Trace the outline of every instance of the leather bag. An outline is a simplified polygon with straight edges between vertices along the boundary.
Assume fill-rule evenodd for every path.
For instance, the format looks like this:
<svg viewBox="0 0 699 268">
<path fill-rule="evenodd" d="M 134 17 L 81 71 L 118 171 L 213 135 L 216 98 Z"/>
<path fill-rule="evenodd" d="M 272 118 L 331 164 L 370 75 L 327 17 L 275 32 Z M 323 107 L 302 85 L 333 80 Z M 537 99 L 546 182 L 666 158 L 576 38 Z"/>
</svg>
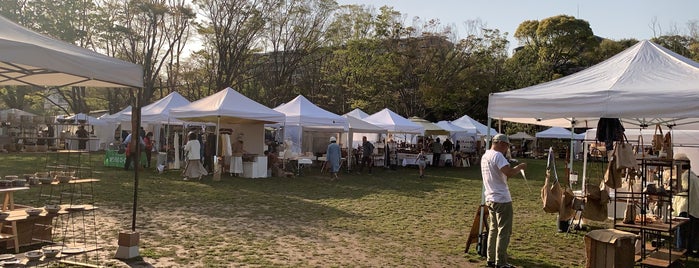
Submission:
<svg viewBox="0 0 699 268">
<path fill-rule="evenodd" d="M 672 138 L 670 133 L 669 132 L 664 135 L 661 151 L 664 153 L 664 156 L 660 156 L 658 157 L 663 158 L 672 159 L 674 155 L 673 151 Z"/>
<path fill-rule="evenodd" d="M 633 224 L 635 223 L 636 215 L 636 209 L 634 196 L 633 192 L 634 192 L 633 184 L 634 186 L 634 180 L 629 180 L 628 182 L 627 191 L 631 192 L 631 198 L 627 199 L 627 203 L 624 215 L 623 223 L 628 224 Z"/>
<path fill-rule="evenodd" d="M 547 167 L 545 184 L 541 189 L 541 196 L 543 204 L 543 210 L 548 213 L 558 213 L 561 207 L 562 197 L 562 190 L 558 178 L 555 166 L 555 161 L 553 158 L 553 150 L 549 148 L 549 154 Z"/>
<path fill-rule="evenodd" d="M 615 165 L 616 169 L 623 169 L 625 168 L 636 169 L 638 165 L 637 166 L 636 156 L 630 143 L 620 142 L 615 143 L 614 155 Z"/>
<path fill-rule="evenodd" d="M 659 151 L 661 150 L 663 145 L 664 139 L 663 133 L 660 124 L 656 124 L 656 125 L 652 141 L 652 147 L 654 151 Z"/>
<path fill-rule="evenodd" d="M 622 176 L 620 170 L 616 168 L 616 160 L 613 156 L 607 165 L 607 169 L 604 176 L 604 184 L 610 188 L 615 189 L 621 187 L 622 183 Z"/>
</svg>

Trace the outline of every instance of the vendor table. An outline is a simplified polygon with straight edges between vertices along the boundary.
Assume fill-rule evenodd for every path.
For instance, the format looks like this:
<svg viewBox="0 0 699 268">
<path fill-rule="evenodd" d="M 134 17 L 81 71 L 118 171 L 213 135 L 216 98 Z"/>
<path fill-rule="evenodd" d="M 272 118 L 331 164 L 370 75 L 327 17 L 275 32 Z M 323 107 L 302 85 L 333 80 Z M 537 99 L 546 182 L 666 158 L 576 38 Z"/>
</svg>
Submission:
<svg viewBox="0 0 699 268">
<path fill-rule="evenodd" d="M 416 161 L 417 159 L 418 154 L 398 153 L 398 158 L 400 163 L 402 163 L 402 166 L 413 165 L 417 165 Z M 431 154 L 426 154 L 427 158 L 427 165 L 431 164 L 433 160 L 433 155 Z"/>
<path fill-rule="evenodd" d="M 440 155 L 439 166 L 444 166 L 444 164 L 448 161 L 452 163 L 453 166 L 453 159 L 451 154 L 449 154 L 445 153 Z"/>
<path fill-rule="evenodd" d="M 125 162 L 126 158 L 126 154 L 119 154 L 118 151 L 114 150 L 106 150 L 105 153 L 104 166 L 113 167 L 122 167 L 123 169 Z M 141 152 L 140 162 L 142 166 L 146 164 L 146 156 L 145 152 Z"/>
<path fill-rule="evenodd" d="M 242 177 L 247 178 L 263 178 L 267 177 L 267 156 L 258 156 L 253 159 L 255 160 L 250 162 L 244 161 L 243 164 L 243 168 Z"/>
</svg>

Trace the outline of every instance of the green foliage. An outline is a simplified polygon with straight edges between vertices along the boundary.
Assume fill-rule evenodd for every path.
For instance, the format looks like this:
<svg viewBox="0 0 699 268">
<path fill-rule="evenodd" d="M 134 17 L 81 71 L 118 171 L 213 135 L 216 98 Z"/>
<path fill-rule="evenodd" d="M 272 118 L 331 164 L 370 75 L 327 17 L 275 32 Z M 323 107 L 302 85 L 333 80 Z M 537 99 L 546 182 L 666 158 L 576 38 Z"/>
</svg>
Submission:
<svg viewBox="0 0 699 268">
<path fill-rule="evenodd" d="M 405 116 L 419 116 L 432 121 L 455 119 L 465 114 L 485 122 L 489 94 L 534 85 L 577 72 L 604 60 L 636 43 L 634 39 L 614 41 L 595 36 L 587 21 L 564 15 L 521 22 L 514 34 L 520 45 L 509 58 L 507 34 L 471 21 L 470 31 L 464 38 L 457 38 L 451 26 L 442 25 L 436 19 L 422 20 L 416 18 L 409 24 L 405 22 L 405 15 L 389 6 L 377 8 L 359 5 L 340 6 L 332 0 L 287 0 L 281 1 L 213 0 L 177 1 L 142 0 L 110 0 L 100 1 L 81 0 L 71 1 L 0 1 L 0 14 L 42 33 L 144 66 L 145 87 L 138 91 L 145 105 L 175 90 L 190 100 L 199 99 L 230 86 L 266 106 L 274 107 L 302 93 L 325 109 L 343 114 L 357 107 L 371 113 L 387 107 Z M 111 89 L 63 88 L 61 92 L 70 106 L 67 112 L 84 112 L 101 108 L 115 113 L 138 99 L 129 92 Z M 653 41 L 689 58 L 699 59 L 699 26 L 689 23 L 690 35 L 669 35 L 656 37 Z M 7 107 L 44 108 L 41 92 L 0 91 L 0 96 Z M 197 31 L 203 46 L 184 59 L 183 49 Z"/>
</svg>

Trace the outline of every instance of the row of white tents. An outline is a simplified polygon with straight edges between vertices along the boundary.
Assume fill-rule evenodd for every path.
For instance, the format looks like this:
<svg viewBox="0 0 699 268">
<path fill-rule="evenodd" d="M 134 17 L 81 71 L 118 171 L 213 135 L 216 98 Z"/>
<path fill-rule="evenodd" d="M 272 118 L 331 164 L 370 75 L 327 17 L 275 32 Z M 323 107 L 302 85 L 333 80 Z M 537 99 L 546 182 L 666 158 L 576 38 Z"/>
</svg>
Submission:
<svg viewBox="0 0 699 268">
<path fill-rule="evenodd" d="M 360 109 L 356 109 L 342 116 L 330 112 L 319 107 L 301 95 L 292 100 L 273 109 L 264 106 L 248 98 L 231 88 L 227 88 L 213 95 L 191 103 L 178 93 L 174 92 L 159 100 L 142 108 L 141 115 L 143 124 L 162 125 L 174 125 L 198 123 L 207 123 L 226 126 L 237 125 L 239 129 L 251 129 L 239 125 L 263 125 L 269 127 L 282 128 L 283 140 L 289 140 L 293 143 L 292 151 L 297 154 L 312 150 L 313 138 L 318 133 L 325 133 L 326 136 L 338 133 L 345 133 L 344 145 L 350 148 L 367 133 L 385 135 L 391 133 L 398 139 L 400 134 L 412 136 L 419 135 L 443 135 L 455 138 L 466 136 L 481 137 L 486 135 L 489 128 L 466 115 L 454 121 L 441 121 L 435 124 L 416 117 L 408 119 L 388 109 L 384 109 L 372 115 L 367 114 Z M 120 125 L 127 130 L 130 126 L 131 114 L 131 106 L 114 114 L 102 116 L 96 119 L 90 119 L 88 123 L 93 124 L 109 123 L 115 126 Z M 255 144 L 263 144 L 263 133 L 257 130 L 245 137 Z M 498 133 L 494 129 L 490 128 L 491 135 Z M 248 137 L 258 137 L 253 139 Z"/>
</svg>

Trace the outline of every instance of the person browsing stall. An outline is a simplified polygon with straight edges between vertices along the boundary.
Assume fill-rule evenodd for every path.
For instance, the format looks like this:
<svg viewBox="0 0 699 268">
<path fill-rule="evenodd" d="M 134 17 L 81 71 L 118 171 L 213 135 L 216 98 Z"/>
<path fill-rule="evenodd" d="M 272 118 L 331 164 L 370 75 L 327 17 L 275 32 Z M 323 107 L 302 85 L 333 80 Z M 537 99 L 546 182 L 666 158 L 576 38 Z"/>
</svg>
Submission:
<svg viewBox="0 0 699 268">
<path fill-rule="evenodd" d="M 505 157 L 510 144 L 509 137 L 503 134 L 498 134 L 493 137 L 491 148 L 484 153 L 481 160 L 481 169 L 484 186 L 485 202 L 489 212 L 489 230 L 487 244 L 487 261 L 488 267 L 506 268 L 515 267 L 507 263 L 508 257 L 507 250 L 510 240 L 512 230 L 513 218 L 513 211 L 512 200 L 507 181 L 509 178 L 526 169 L 527 163 L 523 163 L 511 168 L 509 162 Z"/>
<path fill-rule="evenodd" d="M 360 168 L 360 172 L 363 172 L 364 167 L 368 167 L 369 171 L 367 173 L 372 174 L 373 159 L 372 154 L 373 156 L 374 145 L 370 142 L 368 141 L 366 136 L 363 136 L 362 141 L 362 167 Z"/>
<path fill-rule="evenodd" d="M 329 142 L 330 142 L 326 150 L 326 167 L 329 169 L 332 180 L 338 179 L 338 173 L 340 168 L 341 158 L 341 151 L 340 146 L 336 143 L 336 139 L 334 136 L 329 138 Z"/>
<path fill-rule="evenodd" d="M 185 180 L 196 178 L 201 181 L 202 176 L 208 175 L 208 171 L 203 167 L 201 160 L 201 145 L 197 138 L 197 134 L 191 131 L 188 135 L 188 142 L 185 144 L 184 149 L 187 162 L 185 168 L 182 173 L 184 181 Z"/>
<path fill-rule="evenodd" d="M 87 146 L 86 146 L 88 141 L 89 135 L 88 131 L 86 130 L 84 125 L 80 125 L 75 133 L 78 139 L 78 149 L 81 150 L 85 150 Z"/>
</svg>

